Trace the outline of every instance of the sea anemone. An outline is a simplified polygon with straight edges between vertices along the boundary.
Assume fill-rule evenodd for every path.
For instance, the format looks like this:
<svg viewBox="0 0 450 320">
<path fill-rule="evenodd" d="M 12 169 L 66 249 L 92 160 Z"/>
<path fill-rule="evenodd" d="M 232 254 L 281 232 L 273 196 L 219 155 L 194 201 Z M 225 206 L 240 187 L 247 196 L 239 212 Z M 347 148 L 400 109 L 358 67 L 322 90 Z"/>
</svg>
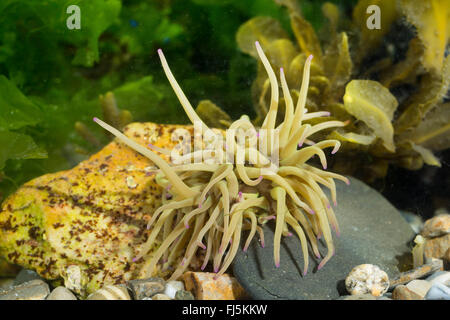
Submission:
<svg viewBox="0 0 450 320">
<path fill-rule="evenodd" d="M 213 151 L 201 149 L 183 154 L 181 158 L 185 162 L 164 160 L 157 152 L 168 155 L 172 152 L 152 145 L 147 147 L 140 145 L 101 120 L 94 118 L 95 122 L 116 136 L 119 140 L 151 160 L 159 169 L 155 179 L 163 191 L 163 204 L 153 213 L 148 225 L 150 231 L 148 239 L 139 249 L 134 261 L 145 259 L 139 277 L 152 276 L 159 267 L 166 269 L 170 266 L 176 266 L 170 278 L 177 279 L 186 269 L 201 247 L 204 251 L 202 271 L 210 261 L 216 274 L 223 274 L 232 262 L 240 246 L 241 236 L 244 230 L 250 230 L 243 248 L 245 252 L 255 234 L 259 234 L 261 246 L 265 247 L 262 226 L 270 220 L 275 220 L 274 248 L 274 261 L 277 268 L 280 264 L 280 247 L 281 237 L 292 236 L 291 231 L 296 233 L 301 242 L 304 262 L 303 275 L 308 271 L 308 239 L 315 257 L 320 258 L 317 242 L 323 235 L 327 248 L 327 253 L 318 266 L 320 270 L 335 252 L 331 229 L 339 236 L 339 226 L 329 200 L 319 185 L 326 186 L 330 190 L 332 200 L 336 206 L 336 192 L 334 179 L 342 180 L 348 184 L 350 180 L 340 175 L 326 171 L 327 161 L 323 148 L 333 147 L 332 154 L 336 153 L 341 143 L 336 140 L 326 140 L 315 143 L 308 138 L 319 131 L 333 127 L 346 126 L 344 121 L 328 121 L 313 125 L 301 122 L 318 117 L 329 116 L 329 112 L 318 112 L 308 113 L 305 107 L 312 55 L 306 60 L 299 97 L 295 108 L 282 68 L 279 73 L 285 105 L 285 116 L 281 124 L 276 123 L 279 100 L 279 87 L 276 76 L 260 45 L 255 42 L 257 52 L 268 74 L 271 87 L 271 105 L 262 126 L 257 130 L 246 115 L 233 122 L 226 132 L 213 133 L 214 138 L 226 137 L 226 141 L 217 138 Z M 160 48 L 158 52 L 165 73 L 184 110 L 193 124 L 201 127 L 204 134 L 212 132 L 195 112 L 173 75 Z M 305 163 L 316 155 L 319 159 L 324 170 Z M 196 158 L 205 158 L 207 152 L 215 161 L 190 161 Z M 162 240 L 156 251 L 151 250 L 157 238 Z"/>
</svg>

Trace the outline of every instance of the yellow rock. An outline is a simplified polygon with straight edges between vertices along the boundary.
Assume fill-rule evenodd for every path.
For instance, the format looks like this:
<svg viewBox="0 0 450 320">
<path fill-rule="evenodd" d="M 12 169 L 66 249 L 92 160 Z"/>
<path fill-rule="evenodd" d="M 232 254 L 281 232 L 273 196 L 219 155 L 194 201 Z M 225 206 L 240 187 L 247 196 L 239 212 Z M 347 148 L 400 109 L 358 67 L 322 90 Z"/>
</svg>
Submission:
<svg viewBox="0 0 450 320">
<path fill-rule="evenodd" d="M 74 281 L 73 287 L 79 295 L 84 296 L 97 290 L 105 285 L 122 283 L 136 277 L 143 260 L 132 262 L 138 248 L 148 237 L 146 226 L 153 212 L 161 203 L 161 187 L 156 184 L 153 162 L 124 145 L 114 140 L 97 153 L 70 170 L 44 175 L 25 184 L 5 201 L 0 212 L 0 255 L 10 262 L 36 271 L 43 277 L 50 280 L 64 278 L 66 282 Z M 176 143 L 171 141 L 171 133 L 177 128 L 193 128 L 174 125 L 162 125 L 151 123 L 133 123 L 124 128 L 124 134 L 146 147 L 149 143 L 171 150 Z M 80 270 L 80 274 L 72 274 L 75 269 Z"/>
</svg>

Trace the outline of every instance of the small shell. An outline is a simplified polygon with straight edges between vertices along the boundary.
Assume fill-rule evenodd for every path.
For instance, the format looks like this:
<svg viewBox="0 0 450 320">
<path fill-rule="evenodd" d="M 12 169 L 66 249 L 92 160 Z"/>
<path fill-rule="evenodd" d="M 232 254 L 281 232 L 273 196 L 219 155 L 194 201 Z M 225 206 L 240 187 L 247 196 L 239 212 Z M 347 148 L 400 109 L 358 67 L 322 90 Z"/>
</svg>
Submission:
<svg viewBox="0 0 450 320">
<path fill-rule="evenodd" d="M 121 285 L 108 285 L 97 291 L 93 293 L 87 297 L 87 300 L 131 300 L 130 296 L 126 287 L 127 286 Z"/>
<path fill-rule="evenodd" d="M 389 279 L 387 274 L 377 266 L 370 264 L 363 264 L 357 266 L 353 268 L 345 280 L 346 289 L 349 293 L 353 295 L 370 293 L 374 296 L 380 296 L 388 291 L 389 285 Z"/>
<path fill-rule="evenodd" d="M 76 265 L 69 265 L 65 271 L 62 275 L 64 279 L 64 286 L 68 289 L 82 295 L 84 294 L 84 282 L 82 278 L 82 273 L 80 267 Z"/>
<path fill-rule="evenodd" d="M 127 176 L 126 179 L 127 186 L 131 189 L 133 189 L 137 187 L 137 184 L 132 176 Z"/>
</svg>

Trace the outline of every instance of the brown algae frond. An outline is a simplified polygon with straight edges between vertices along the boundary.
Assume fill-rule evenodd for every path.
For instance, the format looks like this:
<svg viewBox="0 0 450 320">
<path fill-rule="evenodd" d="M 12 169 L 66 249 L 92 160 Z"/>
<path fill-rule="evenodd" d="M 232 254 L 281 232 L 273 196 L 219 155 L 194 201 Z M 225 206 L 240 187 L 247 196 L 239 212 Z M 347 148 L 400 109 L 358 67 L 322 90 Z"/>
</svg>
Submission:
<svg viewBox="0 0 450 320">
<path fill-rule="evenodd" d="M 305 107 L 312 55 L 306 60 L 300 92 L 295 108 L 282 68 L 280 72 L 280 79 L 286 110 L 283 121 L 277 127 L 276 123 L 279 101 L 279 85 L 275 74 L 260 45 L 256 42 L 256 49 L 269 77 L 271 92 L 270 108 L 261 127 L 257 130 L 246 115 L 231 123 L 226 135 L 226 142 L 217 143 L 214 154 L 216 161 L 191 162 L 190 159 L 207 154 L 204 149 L 183 154 L 182 158 L 189 161 L 180 164 L 162 159 L 156 152 L 171 153 L 151 145 L 147 147 L 138 144 L 101 120 L 94 118 L 97 123 L 117 137 L 120 141 L 152 160 L 158 168 L 157 181 L 163 188 L 163 204 L 154 212 L 148 225 L 151 231 L 147 241 L 138 251 L 134 261 L 143 258 L 145 262 L 140 273 L 139 277 L 152 276 L 159 268 L 166 269 L 172 266 L 177 266 L 170 278 L 175 279 L 181 276 L 197 253 L 199 248 L 203 248 L 204 256 L 202 271 L 210 261 L 216 273 L 223 274 L 231 264 L 239 248 L 242 231 L 250 230 L 243 248 L 245 252 L 257 232 L 264 247 L 264 236 L 261 226 L 271 220 L 275 220 L 274 250 L 274 261 L 277 268 L 280 264 L 280 238 L 296 233 L 301 242 L 304 262 L 303 275 L 308 271 L 308 239 L 314 255 L 320 259 L 317 240 L 323 236 L 328 250 L 317 269 L 321 269 L 334 253 L 334 249 L 331 228 L 339 235 L 339 226 L 330 202 L 319 185 L 329 188 L 332 200 L 336 204 L 335 178 L 349 183 L 349 179 L 326 170 L 327 162 L 323 149 L 333 147 L 332 155 L 340 148 L 340 142 L 336 140 L 326 140 L 315 143 L 308 139 L 311 135 L 328 128 L 346 126 L 342 121 L 328 121 L 313 125 L 301 123 L 307 119 L 328 116 L 329 112 L 318 112 L 308 113 Z M 165 74 L 192 124 L 200 126 L 203 132 L 212 132 L 196 113 L 174 77 L 160 48 L 158 52 Z M 305 163 L 317 154 L 324 170 L 319 169 Z M 155 252 L 149 252 L 156 239 L 161 239 L 161 244 Z M 271 160 L 276 155 L 279 166 Z"/>
</svg>

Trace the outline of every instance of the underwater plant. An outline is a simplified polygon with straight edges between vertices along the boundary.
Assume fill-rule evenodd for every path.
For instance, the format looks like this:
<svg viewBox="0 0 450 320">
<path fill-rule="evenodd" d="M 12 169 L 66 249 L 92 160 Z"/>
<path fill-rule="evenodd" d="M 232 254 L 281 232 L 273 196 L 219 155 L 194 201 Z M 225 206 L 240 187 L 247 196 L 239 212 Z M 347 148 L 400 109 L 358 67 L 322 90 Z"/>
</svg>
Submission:
<svg viewBox="0 0 450 320">
<path fill-rule="evenodd" d="M 308 271 L 308 239 L 315 257 L 321 258 L 316 241 L 323 236 L 328 251 L 317 267 L 321 269 L 334 254 L 334 250 L 331 228 L 339 235 L 339 226 L 330 202 L 320 185 L 330 189 L 332 201 L 336 205 L 335 179 L 350 183 L 346 177 L 327 171 L 327 160 L 323 149 L 333 147 L 332 154 L 337 152 L 341 144 L 338 140 L 329 139 L 314 143 L 308 138 L 321 130 L 333 127 L 344 127 L 346 123 L 339 121 L 327 121 L 312 125 L 303 123 L 304 121 L 330 115 L 328 112 L 308 112 L 305 106 L 307 96 L 312 54 L 307 58 L 303 70 L 303 79 L 295 108 L 283 69 L 280 70 L 280 79 L 285 106 L 284 119 L 278 126 L 276 120 L 280 101 L 277 77 L 260 45 L 257 41 L 255 47 L 268 75 L 271 88 L 271 105 L 259 131 L 246 115 L 231 123 L 228 132 L 220 131 L 215 137 L 226 135 L 226 141 L 218 139 L 214 151 L 215 161 L 191 162 L 192 158 L 206 154 L 209 150 L 187 151 L 181 157 L 188 161 L 181 164 L 169 160 L 170 151 L 152 145 L 142 146 L 124 135 L 120 131 L 99 119 L 94 118 L 95 122 L 114 135 L 121 142 L 153 161 L 158 168 L 155 181 L 163 188 L 162 205 L 153 213 L 148 225 L 150 233 L 146 243 L 142 245 L 133 261 L 145 260 L 139 277 L 151 276 L 158 268 L 166 269 L 174 265 L 178 265 L 171 275 L 171 280 L 180 277 L 200 248 L 205 250 L 202 271 L 211 260 L 216 274 L 223 274 L 232 262 L 239 248 L 243 230 L 250 230 L 244 246 L 244 252 L 258 231 L 261 243 L 264 247 L 264 236 L 261 226 L 270 220 L 275 219 L 274 261 L 277 268 L 280 264 L 280 247 L 281 237 L 292 236 L 291 229 L 300 238 L 304 261 L 303 275 Z M 212 132 L 196 113 L 173 75 L 160 48 L 158 52 L 166 76 L 191 122 L 207 132 Z M 317 154 L 324 169 L 318 169 L 306 162 Z M 279 156 L 279 167 L 268 158 L 277 152 Z M 161 242 L 156 251 L 148 253 L 159 237 Z"/>
<path fill-rule="evenodd" d="M 342 152 L 330 165 L 335 171 L 360 177 L 367 181 L 386 176 L 389 165 L 393 164 L 412 170 L 420 169 L 425 164 L 441 167 L 439 159 L 433 153 L 450 147 L 449 133 L 450 129 L 449 106 L 447 99 L 450 77 L 450 58 L 446 52 L 450 35 L 449 7 L 447 1 L 433 0 L 420 2 L 407 0 L 395 1 L 375 1 L 382 14 L 379 29 L 369 29 L 366 23 L 368 16 L 366 9 L 374 1 L 360 0 L 353 9 L 352 19 L 345 17 L 336 5 L 328 2 L 323 4 L 322 11 L 329 24 L 318 34 L 303 16 L 298 1 L 290 0 L 275 0 L 279 4 L 286 8 L 290 16 L 291 30 L 297 42 L 292 41 L 289 33 L 284 30 L 280 22 L 274 18 L 262 16 L 252 18 L 241 26 L 235 37 L 241 51 L 258 58 L 252 43 L 257 40 L 265 46 L 269 60 L 275 70 L 284 69 L 288 85 L 293 88 L 299 88 L 301 68 L 308 56 L 313 53 L 315 59 L 311 66 L 311 76 L 306 105 L 310 111 L 328 110 L 333 116 L 307 120 L 312 125 L 324 121 L 337 120 L 350 121 L 346 127 L 323 131 L 317 134 L 316 139 L 338 139 L 342 144 Z M 252 94 L 256 117 L 253 121 L 256 125 L 260 124 L 268 112 L 270 103 L 269 87 L 270 83 L 262 64 L 258 63 L 256 78 L 253 83 Z M 291 93 L 295 101 L 300 93 L 294 89 Z M 278 121 L 282 120 L 284 110 L 280 110 Z"/>
</svg>

